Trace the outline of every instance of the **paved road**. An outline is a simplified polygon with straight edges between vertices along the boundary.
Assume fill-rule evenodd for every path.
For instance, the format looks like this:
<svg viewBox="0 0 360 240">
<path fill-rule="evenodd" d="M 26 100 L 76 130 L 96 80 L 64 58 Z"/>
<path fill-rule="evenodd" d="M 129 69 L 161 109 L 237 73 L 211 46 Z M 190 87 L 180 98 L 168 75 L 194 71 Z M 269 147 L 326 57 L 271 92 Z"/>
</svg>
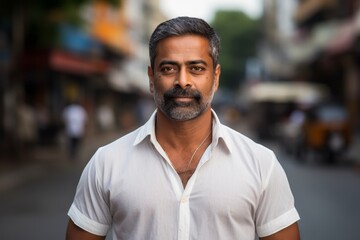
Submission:
<svg viewBox="0 0 360 240">
<path fill-rule="evenodd" d="M 296 199 L 296 205 L 301 216 L 300 226 L 303 240 L 353 240 L 360 239 L 360 172 L 356 172 L 349 165 L 329 166 L 310 164 L 305 165 L 297 163 L 286 156 L 278 153 L 279 159 L 286 171 Z M 82 165 L 74 166 L 70 164 L 65 164 L 61 166 L 49 166 L 38 176 L 30 179 L 22 185 L 0 193 L 0 239 L 9 240 L 29 239 L 46 240 L 63 240 L 66 227 L 67 218 L 66 213 L 73 197 L 76 185 L 82 169 Z"/>
<path fill-rule="evenodd" d="M 293 161 L 286 155 L 278 154 L 279 158 L 287 173 L 294 195 L 296 202 L 296 206 L 301 216 L 300 225 L 302 240 L 355 240 L 360 239 L 360 171 L 355 169 L 351 163 L 344 163 L 333 165 L 325 165 L 317 163 L 310 163 L 304 164 Z"/>
<path fill-rule="evenodd" d="M 33 152 L 37 160 L 34 164 L 27 166 L 20 166 L 19 170 L 15 171 L 12 169 L 9 174 L 0 173 L 5 174 L 0 177 L 0 240 L 21 240 L 25 239 L 34 240 L 64 240 L 67 221 L 67 212 L 72 201 L 80 175 L 85 164 L 97 148 L 119 137 L 123 133 L 113 132 L 85 139 L 80 158 L 75 162 L 66 159 L 66 153 L 64 148 L 55 148 L 37 149 Z"/>
<path fill-rule="evenodd" d="M 14 189 L 1 193 L 0 200 L 0 239 L 7 240 L 35 239 L 40 240 L 65 240 L 64 236 L 67 218 L 66 213 L 72 199 L 79 176 L 79 168 L 61 167 L 60 169 L 48 168 L 43 171 L 41 176 L 31 178 L 24 184 Z"/>
</svg>

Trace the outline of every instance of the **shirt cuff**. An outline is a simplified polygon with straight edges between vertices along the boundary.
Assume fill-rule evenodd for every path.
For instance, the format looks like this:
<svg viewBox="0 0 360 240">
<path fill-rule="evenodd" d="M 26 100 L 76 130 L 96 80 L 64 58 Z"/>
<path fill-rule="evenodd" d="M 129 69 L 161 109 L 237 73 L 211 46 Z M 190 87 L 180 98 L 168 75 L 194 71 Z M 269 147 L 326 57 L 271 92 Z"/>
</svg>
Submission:
<svg viewBox="0 0 360 240">
<path fill-rule="evenodd" d="M 110 227 L 107 225 L 102 224 L 95 221 L 89 218 L 79 211 L 77 207 L 73 203 L 70 208 L 68 212 L 68 215 L 74 223 L 76 225 L 86 231 L 92 234 L 100 236 L 106 236 L 107 233 Z"/>
<path fill-rule="evenodd" d="M 263 237 L 271 235 L 287 227 L 296 222 L 300 219 L 299 215 L 296 209 L 294 208 L 273 220 L 261 226 L 257 226 L 257 233 L 259 237 Z"/>
</svg>

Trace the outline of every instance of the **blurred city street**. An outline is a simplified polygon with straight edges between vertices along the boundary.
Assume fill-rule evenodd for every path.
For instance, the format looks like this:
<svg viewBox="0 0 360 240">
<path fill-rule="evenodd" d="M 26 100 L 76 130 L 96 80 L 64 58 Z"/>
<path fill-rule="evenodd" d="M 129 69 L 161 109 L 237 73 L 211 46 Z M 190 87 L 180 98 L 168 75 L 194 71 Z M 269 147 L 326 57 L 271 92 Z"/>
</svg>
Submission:
<svg viewBox="0 0 360 240">
<path fill-rule="evenodd" d="M 67 214 L 82 170 L 97 148 L 117 138 L 143 124 L 153 112 L 156 107 L 149 89 L 148 67 L 152 60 L 149 56 L 149 38 L 159 23 L 176 16 L 189 16 L 203 18 L 215 29 L 221 40 L 219 59 L 221 67 L 220 83 L 212 104 L 222 123 L 273 149 L 287 174 L 301 219 L 299 225 L 303 240 L 360 240 L 360 0 L 343 1 L 325 0 L 261 0 L 247 1 L 229 0 L 225 1 L 207 0 L 192 2 L 169 0 L 136 1 L 116 0 L 95 1 L 91 0 L 63 1 L 1 1 L 0 6 L 0 240 L 13 240 L 26 239 L 51 240 L 64 239 L 67 222 Z"/>
<path fill-rule="evenodd" d="M 286 172 L 295 198 L 295 204 L 299 212 L 301 219 L 299 223 L 301 234 L 301 239 L 306 240 L 349 240 L 360 239 L 360 187 L 360 169 L 355 168 L 352 162 L 348 162 L 344 161 L 334 165 L 330 165 L 315 163 L 300 163 L 280 151 L 278 157 Z M 277 148 L 281 149 L 280 144 Z"/>
<path fill-rule="evenodd" d="M 15 175 L 18 181 L 10 187 L 1 189 L 0 194 L 0 239 L 15 240 L 21 239 L 58 240 L 64 239 L 67 220 L 67 211 L 72 201 L 76 186 L 83 167 L 96 148 L 120 136 L 117 132 L 85 139 L 81 160 L 75 163 L 68 160 L 62 149 L 53 149 L 51 155 L 49 150 L 43 153 L 42 158 L 34 166 L 24 166 L 24 171 L 13 172 L 13 176 L 8 173 L 6 177 L 2 175 L 0 180 L 9 182 Z M 360 169 L 355 168 L 352 162 L 343 162 L 332 165 L 327 165 L 316 163 L 299 163 L 285 153 L 276 141 L 265 141 L 264 145 L 269 147 L 275 151 L 288 176 L 295 198 L 297 207 L 301 217 L 300 226 L 302 239 L 331 240 L 347 240 L 360 239 L 360 230 L 359 226 L 360 220 Z"/>
<path fill-rule="evenodd" d="M 15 164 L 14 166 L 8 166 L 1 165 L 0 178 L 0 239 L 8 240 L 29 239 L 48 240 L 65 239 L 65 233 L 67 222 L 67 211 L 71 204 L 80 175 L 83 168 L 94 152 L 99 147 L 123 135 L 118 132 L 110 132 L 105 134 L 97 135 L 84 139 L 79 158 L 75 161 L 67 158 L 66 149 L 61 147 L 55 148 L 43 148 L 37 149 L 35 159 L 30 163 Z"/>
</svg>

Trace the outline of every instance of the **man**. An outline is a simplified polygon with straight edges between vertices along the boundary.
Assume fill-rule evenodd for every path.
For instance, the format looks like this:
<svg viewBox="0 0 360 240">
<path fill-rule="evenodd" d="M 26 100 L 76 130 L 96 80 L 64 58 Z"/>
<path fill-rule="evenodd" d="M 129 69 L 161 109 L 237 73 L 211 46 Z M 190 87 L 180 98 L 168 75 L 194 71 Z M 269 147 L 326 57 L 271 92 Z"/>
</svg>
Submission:
<svg viewBox="0 0 360 240">
<path fill-rule="evenodd" d="M 155 30 L 150 39 L 150 57 L 151 63 L 148 72 L 150 89 L 158 109 L 145 125 L 97 151 L 85 169 L 79 183 L 74 202 L 69 211 L 70 218 L 66 239 L 104 239 L 110 228 L 113 239 L 155 239 L 159 240 L 180 239 L 227 239 L 255 240 L 256 235 L 265 240 L 299 240 L 299 233 L 297 223 L 299 219 L 289 185 L 284 172 L 272 151 L 255 143 L 241 134 L 221 124 L 216 114 L 211 108 L 211 101 L 219 85 L 220 67 L 218 63 L 219 40 L 213 29 L 201 19 L 184 17 L 179 17 L 160 24 Z"/>
<path fill-rule="evenodd" d="M 68 142 L 69 155 L 72 159 L 76 159 L 78 157 L 78 153 L 81 142 L 84 136 L 86 123 L 87 119 L 87 115 L 86 110 L 76 101 L 74 101 L 63 109 L 63 120 L 65 124 L 66 129 L 65 129 Z"/>
</svg>

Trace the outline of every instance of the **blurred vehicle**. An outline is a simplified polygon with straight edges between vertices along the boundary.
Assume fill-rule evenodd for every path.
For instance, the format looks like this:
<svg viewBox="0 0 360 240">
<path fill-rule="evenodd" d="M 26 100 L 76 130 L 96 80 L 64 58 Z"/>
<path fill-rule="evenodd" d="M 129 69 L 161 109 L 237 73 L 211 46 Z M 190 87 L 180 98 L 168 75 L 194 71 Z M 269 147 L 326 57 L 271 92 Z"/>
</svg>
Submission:
<svg viewBox="0 0 360 240">
<path fill-rule="evenodd" d="M 331 104 L 327 103 L 314 106 L 312 109 L 307 112 L 306 117 L 303 123 L 294 143 L 296 143 L 295 149 L 293 152 L 299 161 L 318 160 L 324 161 L 328 163 L 332 163 L 341 158 L 350 145 L 352 140 L 350 123 L 348 114 L 346 110 L 343 106 L 336 104 Z"/>
<path fill-rule="evenodd" d="M 325 101 L 329 96 L 329 90 L 327 86 L 323 84 L 295 81 L 264 81 L 247 85 L 242 94 L 252 103 L 251 112 L 256 114 L 254 124 L 257 131 L 258 138 L 262 140 L 272 139 L 275 140 L 283 140 L 287 151 L 296 152 L 300 140 L 299 136 L 302 131 L 303 121 L 302 110 L 296 112 L 289 117 L 289 112 L 298 108 L 302 108 L 316 105 L 320 102 Z"/>
</svg>

